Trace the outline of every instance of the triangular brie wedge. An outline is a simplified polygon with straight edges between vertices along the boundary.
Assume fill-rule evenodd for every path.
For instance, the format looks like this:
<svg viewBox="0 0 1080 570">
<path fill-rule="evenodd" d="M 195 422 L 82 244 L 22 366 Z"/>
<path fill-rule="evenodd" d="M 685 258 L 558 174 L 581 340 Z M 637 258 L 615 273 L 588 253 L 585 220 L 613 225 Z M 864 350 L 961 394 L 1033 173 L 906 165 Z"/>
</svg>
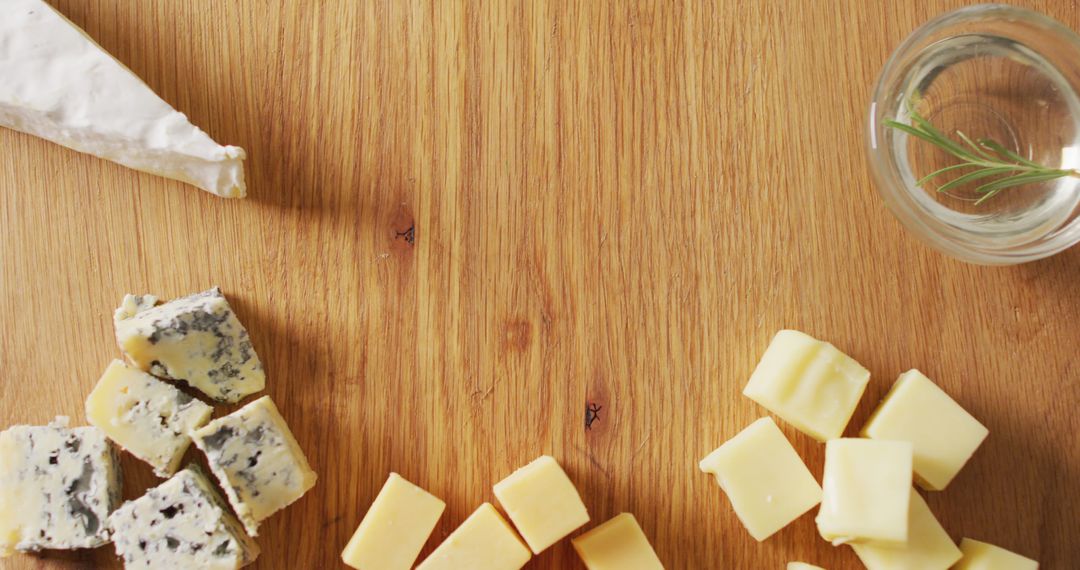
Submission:
<svg viewBox="0 0 1080 570">
<path fill-rule="evenodd" d="M 41 0 L 0 0 L 0 126 L 5 126 L 142 171 L 186 182 L 222 197 L 243 197 L 246 193 L 242 162 L 246 155 L 242 148 L 220 145 L 162 99 L 139 78 L 97 44 L 79 28 Z"/>
</svg>

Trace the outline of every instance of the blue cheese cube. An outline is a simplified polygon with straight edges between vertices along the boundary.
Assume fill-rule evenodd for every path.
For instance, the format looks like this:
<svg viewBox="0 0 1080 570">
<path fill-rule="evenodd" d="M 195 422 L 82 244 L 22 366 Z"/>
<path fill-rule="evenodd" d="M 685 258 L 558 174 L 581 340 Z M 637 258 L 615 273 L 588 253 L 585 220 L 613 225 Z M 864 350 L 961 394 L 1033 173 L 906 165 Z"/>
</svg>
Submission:
<svg viewBox="0 0 1080 570">
<path fill-rule="evenodd" d="M 261 362 L 254 350 L 247 331 L 237 318 L 220 290 L 216 288 L 155 306 L 157 299 L 149 295 L 143 296 L 127 295 L 113 316 L 118 345 L 134 365 L 157 376 L 185 382 L 218 402 L 234 403 L 246 396 L 261 391 L 265 385 L 265 376 Z"/>
<path fill-rule="evenodd" d="M 101 431 L 93 427 L 67 428 L 67 417 L 59 417 L 47 426 L 18 425 L 0 433 L 0 558 L 18 551 L 36 551 L 44 549 L 72 549 L 97 547 L 108 542 L 105 520 L 121 502 L 121 475 L 116 450 Z"/>
<path fill-rule="evenodd" d="M 316 483 L 316 476 L 286 423 L 269 397 L 265 396 L 228 415 L 211 422 L 194 433 L 193 439 L 197 447 L 206 454 L 209 466 L 219 481 L 235 511 L 249 533 L 256 536 L 259 522 L 303 496 Z"/>
<path fill-rule="evenodd" d="M 115 359 L 108 367 L 86 401 L 86 411 L 89 422 L 100 429 L 112 440 L 133 455 L 151 465 L 158 476 L 168 477 L 175 473 L 191 441 L 190 433 L 208 422 L 213 409 L 171 385 L 135 368 Z"/>
<path fill-rule="evenodd" d="M 175 568 L 229 570 L 240 568 L 254 561 L 260 552 L 257 544 L 247 535 L 239 522 L 229 511 L 223 500 L 200 469 L 192 464 L 137 500 L 126 502 L 109 517 L 108 526 L 118 556 L 122 558 L 125 568 Z"/>
</svg>

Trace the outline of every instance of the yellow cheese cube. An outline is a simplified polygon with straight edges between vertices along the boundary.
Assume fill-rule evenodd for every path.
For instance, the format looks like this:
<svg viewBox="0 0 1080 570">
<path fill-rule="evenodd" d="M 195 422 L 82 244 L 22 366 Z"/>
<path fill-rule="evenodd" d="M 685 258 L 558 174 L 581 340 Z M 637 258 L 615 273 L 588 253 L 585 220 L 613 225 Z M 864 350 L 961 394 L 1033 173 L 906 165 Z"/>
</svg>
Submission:
<svg viewBox="0 0 1080 570">
<path fill-rule="evenodd" d="M 961 540 L 960 549 L 963 557 L 953 570 L 1038 570 L 1038 562 L 994 545 L 967 538 Z"/>
<path fill-rule="evenodd" d="M 469 517 L 438 547 L 415 570 L 519 570 L 530 560 L 532 554 L 516 533 L 491 504 L 485 502 Z"/>
<path fill-rule="evenodd" d="M 411 568 L 445 508 L 444 502 L 395 473 L 392 472 L 342 553 L 342 559 L 347 565 L 360 570 L 407 570 Z"/>
<path fill-rule="evenodd" d="M 589 521 L 589 516 L 576 488 L 554 458 L 547 456 L 542 456 L 528 465 L 518 470 L 494 486 L 494 494 L 521 535 L 534 553 L 538 554 Z"/>
<path fill-rule="evenodd" d="M 862 431 L 863 436 L 873 439 L 909 441 L 914 444 L 914 468 L 916 481 L 926 490 L 941 490 L 945 488 L 988 435 L 988 430 L 928 378 L 916 369 L 901 375 Z"/>
<path fill-rule="evenodd" d="M 841 436 L 857 405 L 869 380 L 870 373 L 857 362 L 829 344 L 794 330 L 782 330 L 776 334 L 754 372 L 743 394 L 805 433 L 821 441 L 837 438 Z"/>
<path fill-rule="evenodd" d="M 824 538 L 837 544 L 857 540 L 872 540 L 902 542 L 907 541 L 909 499 L 912 482 L 912 445 L 908 442 L 880 441 L 848 438 L 829 441 L 826 445 L 826 455 L 823 480 L 822 505 L 816 520 L 819 531 Z"/>
<path fill-rule="evenodd" d="M 824 570 L 823 568 L 810 564 L 802 562 L 789 562 L 787 565 L 787 570 Z"/>
<path fill-rule="evenodd" d="M 821 500 L 822 490 L 793 447 L 770 417 L 765 417 L 756 421 L 715 450 L 700 462 L 700 469 L 715 476 L 719 484 L 730 500 L 737 516 L 753 537 L 761 542 L 818 504 Z"/>
<path fill-rule="evenodd" d="M 631 513 L 622 513 L 599 526 L 573 539 L 572 544 L 586 566 L 588 570 L 664 570 L 663 566 L 638 523 Z"/>
<path fill-rule="evenodd" d="M 961 553 L 944 529 L 933 515 L 925 501 L 918 493 L 911 489 L 909 502 L 910 506 L 909 517 L 908 539 L 906 544 L 870 542 L 850 544 L 868 570 L 946 570 L 961 558 Z"/>
</svg>

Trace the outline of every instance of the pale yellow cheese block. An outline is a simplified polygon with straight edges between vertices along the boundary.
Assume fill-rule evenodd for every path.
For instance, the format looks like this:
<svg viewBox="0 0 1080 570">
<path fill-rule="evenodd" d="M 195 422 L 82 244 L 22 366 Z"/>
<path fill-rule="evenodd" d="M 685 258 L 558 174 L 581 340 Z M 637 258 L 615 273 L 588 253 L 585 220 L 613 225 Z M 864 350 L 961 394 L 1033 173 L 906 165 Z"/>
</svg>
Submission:
<svg viewBox="0 0 1080 570">
<path fill-rule="evenodd" d="M 787 570 L 826 570 L 821 567 L 806 563 L 797 561 L 795 562 L 789 562 L 787 565 Z"/>
<path fill-rule="evenodd" d="M 484 503 L 472 514 L 439 546 L 415 570 L 519 570 L 532 558 L 532 553 L 506 521 L 490 503 Z"/>
<path fill-rule="evenodd" d="M 978 421 L 921 372 L 913 369 L 901 375 L 862 431 L 863 436 L 874 439 L 911 441 L 914 446 L 914 463 L 915 481 L 926 490 L 942 490 L 948 485 L 988 435 L 988 430 Z"/>
<path fill-rule="evenodd" d="M 729 498 L 737 516 L 752 536 L 759 541 L 764 540 L 818 504 L 822 495 L 822 489 L 795 450 L 770 416 L 756 421 L 715 450 L 700 462 L 700 469 L 715 476 L 718 483 Z"/>
<path fill-rule="evenodd" d="M 113 360 L 107 368 L 90 394 L 85 404 L 86 417 L 90 423 L 104 432 L 106 436 L 136 457 L 150 464 L 159 477 L 169 477 L 176 472 L 191 441 L 191 433 L 208 422 L 212 413 L 211 407 L 179 390 L 175 387 L 119 360 Z"/>
<path fill-rule="evenodd" d="M 816 521 L 821 536 L 835 544 L 863 540 L 889 541 L 902 543 L 907 540 L 909 499 L 912 482 L 912 445 L 908 442 L 880 441 L 865 439 L 846 438 L 829 441 L 826 446 L 822 502 Z"/>
<path fill-rule="evenodd" d="M 956 570 L 1037 570 L 1039 566 L 1038 562 L 994 545 L 967 538 L 961 540 L 960 548 L 963 558 L 952 568 Z"/>
<path fill-rule="evenodd" d="M 554 458 L 547 456 L 542 456 L 518 470 L 494 486 L 494 494 L 518 531 L 534 553 L 538 554 L 591 520 L 575 486 Z"/>
<path fill-rule="evenodd" d="M 395 473 L 391 474 L 342 553 L 342 559 L 345 564 L 359 570 L 407 570 L 411 568 L 446 507 L 444 502 Z"/>
<path fill-rule="evenodd" d="M 634 516 L 629 513 L 622 513 L 599 526 L 573 539 L 572 544 L 586 566 L 588 570 L 664 570 L 663 566 Z"/>
<path fill-rule="evenodd" d="M 867 542 L 850 544 L 852 548 L 868 570 L 946 570 L 961 558 L 961 552 L 935 517 L 924 500 L 915 490 L 911 488 L 909 503 L 910 507 L 909 516 L 908 541 L 904 544 Z"/>
<path fill-rule="evenodd" d="M 795 330 L 782 330 L 776 334 L 751 377 L 743 394 L 805 433 L 822 442 L 841 436 L 857 405 L 869 380 L 870 374 L 863 366 L 831 345 Z"/>
</svg>

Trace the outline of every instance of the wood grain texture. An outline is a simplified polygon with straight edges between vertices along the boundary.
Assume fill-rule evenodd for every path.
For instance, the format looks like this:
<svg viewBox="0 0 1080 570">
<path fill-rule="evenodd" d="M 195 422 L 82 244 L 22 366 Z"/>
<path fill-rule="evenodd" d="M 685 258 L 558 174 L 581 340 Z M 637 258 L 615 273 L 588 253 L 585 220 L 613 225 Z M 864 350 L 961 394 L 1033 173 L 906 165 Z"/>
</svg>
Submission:
<svg viewBox="0 0 1080 570">
<path fill-rule="evenodd" d="M 347 540 L 391 469 L 446 499 L 448 507 L 428 551 L 483 501 L 493 500 L 491 485 L 543 452 L 558 458 L 581 489 L 595 523 L 626 510 L 635 514 L 669 569 L 774 568 L 799 558 L 834 570 L 859 567 L 853 553 L 818 540 L 810 514 L 760 545 L 740 527 L 718 485 L 696 469 L 699 458 L 765 412 L 739 393 L 774 331 L 791 326 L 832 342 L 869 367 L 874 377 L 851 427 L 858 428 L 898 373 L 915 366 L 926 372 L 989 427 L 992 435 L 948 490 L 927 499 L 950 533 L 1000 544 L 1057 569 L 1075 563 L 1080 490 L 1080 364 L 1080 249 L 1011 269 L 966 266 L 921 246 L 888 214 L 871 185 L 862 152 L 864 116 L 871 85 L 889 52 L 916 26 L 960 1 L 672 2 L 254 1 L 55 1 L 59 8 L 216 139 L 247 148 L 250 199 L 230 202 L 5 130 L 0 135 L 0 425 L 44 422 L 59 413 L 83 422 L 83 399 L 116 351 L 109 314 L 126 291 L 176 296 L 220 284 L 249 328 L 268 371 L 268 388 L 321 477 L 313 492 L 263 526 L 259 569 L 334 568 Z M 0 561 L 3 569 L 115 567 L 110 547 L 91 552 L 19 556 Z M 568 542 L 534 559 L 531 569 L 581 568 Z M 1077 1 L 1022 2 L 1080 29 Z M 822 469 L 823 447 L 784 424 L 783 428 L 816 474 Z M 126 457 L 129 498 L 154 483 L 150 470 Z M 587 402 L 603 407 L 591 430 L 582 425 Z"/>
</svg>

